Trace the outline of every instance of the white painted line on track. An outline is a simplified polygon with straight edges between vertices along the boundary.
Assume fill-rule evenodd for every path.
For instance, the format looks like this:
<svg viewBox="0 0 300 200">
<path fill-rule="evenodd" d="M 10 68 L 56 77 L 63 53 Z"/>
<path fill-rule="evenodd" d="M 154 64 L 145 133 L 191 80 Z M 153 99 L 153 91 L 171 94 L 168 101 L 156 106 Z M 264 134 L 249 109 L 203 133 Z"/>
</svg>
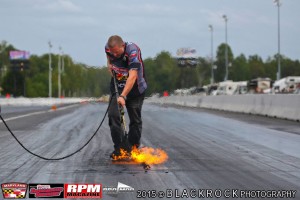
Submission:
<svg viewBox="0 0 300 200">
<path fill-rule="evenodd" d="M 57 110 L 53 110 L 51 109 L 46 111 L 42 111 L 30 113 L 23 115 L 18 116 L 5 119 L 4 119 L 6 122 L 9 121 L 21 118 L 32 116 L 46 113 L 50 112 L 54 112 L 55 111 L 68 109 L 79 105 L 80 104 L 73 104 L 75 105 L 71 105 L 60 108 L 55 109 Z M 3 123 L 1 120 L 0 123 Z"/>
</svg>

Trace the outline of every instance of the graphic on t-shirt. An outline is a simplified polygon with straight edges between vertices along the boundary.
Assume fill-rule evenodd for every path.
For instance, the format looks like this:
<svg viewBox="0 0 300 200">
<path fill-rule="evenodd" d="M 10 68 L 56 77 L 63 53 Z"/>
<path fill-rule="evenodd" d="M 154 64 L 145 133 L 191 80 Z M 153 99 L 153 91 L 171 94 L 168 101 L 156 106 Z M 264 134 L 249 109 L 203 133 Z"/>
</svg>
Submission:
<svg viewBox="0 0 300 200">
<path fill-rule="evenodd" d="M 123 82 L 124 80 L 124 82 L 128 79 L 129 73 L 128 69 L 124 68 L 121 68 L 113 66 L 112 69 L 115 73 L 116 74 L 116 78 L 118 82 Z"/>
</svg>

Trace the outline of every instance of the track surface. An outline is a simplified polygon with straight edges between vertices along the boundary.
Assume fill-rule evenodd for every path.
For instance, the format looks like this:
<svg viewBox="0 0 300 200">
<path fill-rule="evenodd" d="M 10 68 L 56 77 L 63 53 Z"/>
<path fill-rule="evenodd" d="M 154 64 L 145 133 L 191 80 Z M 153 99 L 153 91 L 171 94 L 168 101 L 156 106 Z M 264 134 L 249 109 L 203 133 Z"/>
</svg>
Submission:
<svg viewBox="0 0 300 200">
<path fill-rule="evenodd" d="M 51 183 L 100 183 L 104 186 L 117 186 L 118 182 L 128 185 L 134 188 L 136 192 L 113 195 L 103 194 L 103 199 L 136 199 L 137 190 L 149 190 L 164 191 L 168 189 L 183 191 L 183 189 L 193 189 L 284 190 L 297 190 L 296 199 L 300 199 L 300 134 L 299 123 L 282 120 L 197 109 L 191 109 L 167 107 L 145 104 L 143 110 L 143 128 L 142 141 L 143 145 L 163 149 L 168 153 L 169 159 L 165 164 L 154 166 L 147 172 L 139 165 L 133 165 L 115 164 L 110 161 L 109 155 L 113 149 L 107 119 L 96 136 L 88 146 L 76 155 L 63 161 L 44 161 L 30 155 L 21 148 L 0 122 L 0 182 Z M 52 112 L 47 112 L 49 107 L 24 108 L 16 107 L 3 108 L 3 118 L 9 119 L 8 124 L 24 145 L 36 153 L 49 157 L 60 157 L 72 152 L 79 148 L 95 131 L 105 112 L 107 104 L 89 104 L 85 105 L 77 105 Z M 34 115 L 29 113 L 42 112 Z M 15 119 L 14 117 L 28 115 Z"/>
</svg>

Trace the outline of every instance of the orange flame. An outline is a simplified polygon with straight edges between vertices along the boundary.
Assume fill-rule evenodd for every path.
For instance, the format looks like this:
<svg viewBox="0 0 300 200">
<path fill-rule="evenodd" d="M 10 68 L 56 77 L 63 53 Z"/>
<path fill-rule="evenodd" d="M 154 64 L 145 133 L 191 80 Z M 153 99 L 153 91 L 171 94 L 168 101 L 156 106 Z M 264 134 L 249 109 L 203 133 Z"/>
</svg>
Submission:
<svg viewBox="0 0 300 200">
<path fill-rule="evenodd" d="M 118 156 L 113 155 L 115 156 L 113 156 L 113 160 L 123 160 L 131 158 L 130 157 L 129 153 L 125 150 L 121 148 L 120 151 L 120 155 Z"/>
<path fill-rule="evenodd" d="M 167 161 L 168 157 L 167 153 L 164 150 L 160 149 L 156 149 L 148 147 L 144 147 L 140 149 L 137 149 L 135 146 L 130 153 L 131 154 L 128 153 L 123 149 L 120 150 L 121 155 L 120 156 L 116 156 L 112 159 L 117 160 L 119 160 L 130 159 L 135 162 L 138 163 L 152 164 L 153 165 L 157 164 L 161 164 Z"/>
<path fill-rule="evenodd" d="M 132 149 L 131 153 L 131 157 L 134 161 L 138 163 L 155 164 L 161 164 L 167 161 L 168 157 L 167 153 L 164 150 L 160 149 L 156 149 L 148 147 L 145 147 L 140 149 L 134 148 Z"/>
</svg>

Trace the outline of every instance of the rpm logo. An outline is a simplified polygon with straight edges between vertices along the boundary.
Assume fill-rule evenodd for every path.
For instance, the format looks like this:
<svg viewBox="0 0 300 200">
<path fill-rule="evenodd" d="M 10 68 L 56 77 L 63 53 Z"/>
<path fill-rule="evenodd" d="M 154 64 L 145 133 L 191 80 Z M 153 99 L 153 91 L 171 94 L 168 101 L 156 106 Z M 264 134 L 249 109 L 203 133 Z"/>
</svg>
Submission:
<svg viewBox="0 0 300 200">
<path fill-rule="evenodd" d="M 100 184 L 65 184 L 64 187 L 64 198 L 102 198 L 102 185 Z"/>
<path fill-rule="evenodd" d="M 3 194 L 3 198 L 6 199 L 15 199 L 24 198 L 26 197 L 27 185 L 28 184 L 22 183 L 18 183 L 12 182 L 14 183 L 5 183 L 1 184 Z"/>
</svg>

